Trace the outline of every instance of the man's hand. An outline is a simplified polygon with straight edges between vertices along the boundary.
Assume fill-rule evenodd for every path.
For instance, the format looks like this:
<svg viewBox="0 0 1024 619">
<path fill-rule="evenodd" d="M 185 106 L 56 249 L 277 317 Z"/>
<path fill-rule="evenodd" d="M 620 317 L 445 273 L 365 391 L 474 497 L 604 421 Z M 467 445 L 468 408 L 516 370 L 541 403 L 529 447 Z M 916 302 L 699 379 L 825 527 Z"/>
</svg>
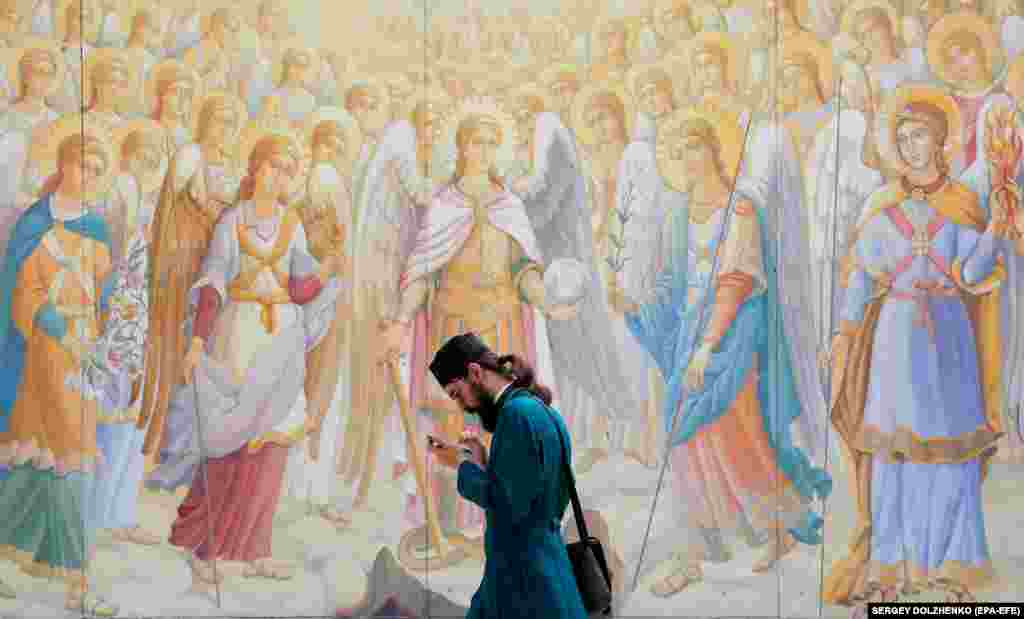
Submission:
<svg viewBox="0 0 1024 619">
<path fill-rule="evenodd" d="M 465 435 L 460 441 L 459 445 L 470 449 L 472 453 L 468 459 L 482 468 L 486 468 L 488 460 L 488 456 L 487 449 L 478 437 L 474 436 Z"/>
</svg>

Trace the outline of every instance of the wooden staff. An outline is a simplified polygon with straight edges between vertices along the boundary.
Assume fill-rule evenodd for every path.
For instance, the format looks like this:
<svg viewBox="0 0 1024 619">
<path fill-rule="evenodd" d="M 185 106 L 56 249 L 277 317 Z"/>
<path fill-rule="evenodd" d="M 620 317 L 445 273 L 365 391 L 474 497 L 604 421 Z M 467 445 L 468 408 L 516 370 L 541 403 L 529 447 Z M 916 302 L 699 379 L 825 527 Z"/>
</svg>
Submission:
<svg viewBox="0 0 1024 619">
<path fill-rule="evenodd" d="M 416 481 L 420 495 L 423 499 L 426 512 L 427 530 L 432 547 L 438 552 L 438 558 L 447 556 L 451 549 L 447 544 L 441 530 L 436 511 L 431 486 L 428 479 L 424 459 L 421 455 L 420 446 L 416 439 L 416 424 L 410 405 L 402 386 L 401 374 L 395 359 L 388 359 L 387 363 L 389 370 L 392 386 L 399 403 L 400 416 L 405 432 L 409 457 L 412 461 Z"/>
</svg>

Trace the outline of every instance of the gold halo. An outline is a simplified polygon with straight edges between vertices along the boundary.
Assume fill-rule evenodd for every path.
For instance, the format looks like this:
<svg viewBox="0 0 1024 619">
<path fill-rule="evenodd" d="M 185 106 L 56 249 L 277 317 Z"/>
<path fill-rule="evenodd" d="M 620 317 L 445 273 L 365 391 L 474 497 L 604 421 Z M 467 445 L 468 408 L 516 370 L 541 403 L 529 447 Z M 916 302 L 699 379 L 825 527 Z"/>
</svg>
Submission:
<svg viewBox="0 0 1024 619">
<path fill-rule="evenodd" d="M 946 159 L 949 163 L 962 151 L 964 138 L 961 113 L 955 100 L 939 88 L 926 84 L 906 84 L 891 92 L 884 101 L 876 132 L 880 154 L 890 166 L 897 170 L 903 170 L 907 167 L 902 161 L 891 138 L 892 125 L 903 108 L 912 102 L 923 102 L 933 104 L 945 113 L 949 130 L 949 134 L 943 148 Z"/>
<path fill-rule="evenodd" d="M 831 51 L 826 47 L 812 38 L 804 37 L 799 37 L 784 41 L 781 46 L 782 66 L 785 66 L 794 55 L 808 54 L 815 62 L 818 72 L 818 78 L 823 89 L 823 96 L 826 102 L 831 98 L 835 89 L 834 82 L 834 65 Z"/>
<path fill-rule="evenodd" d="M 310 59 L 310 65 L 307 79 L 311 82 L 319 82 L 322 65 L 319 53 L 312 47 L 304 43 L 300 40 L 292 39 L 280 46 L 279 51 L 272 60 L 272 72 L 271 72 L 274 88 L 279 87 L 284 78 L 284 58 L 289 51 L 294 50 L 306 53 Z"/>
<path fill-rule="evenodd" d="M 502 130 L 502 144 L 498 147 L 497 164 L 501 165 L 512 157 L 514 152 L 514 138 L 516 128 L 513 118 L 491 97 L 467 97 L 445 118 L 443 134 L 443 146 L 449 147 L 449 152 L 457 156 L 457 145 L 456 140 L 458 128 L 468 118 L 475 115 L 487 116 L 494 119 Z"/>
<path fill-rule="evenodd" d="M 927 42 L 927 59 L 929 65 L 939 79 L 949 84 L 956 85 L 956 81 L 951 75 L 942 48 L 946 40 L 955 33 L 961 31 L 968 31 L 977 35 L 981 42 L 984 53 L 990 56 L 991 81 L 995 80 L 1005 62 L 1005 57 L 999 36 L 995 29 L 982 17 L 971 13 L 955 13 L 943 17 L 935 23 L 929 32 Z"/>
<path fill-rule="evenodd" d="M 600 93 L 610 93 L 616 96 L 623 104 L 624 108 L 626 140 L 631 142 L 632 134 L 632 126 L 634 119 L 634 105 L 632 99 L 622 85 L 614 83 L 602 83 L 590 84 L 579 92 L 573 100 L 571 116 L 574 130 L 579 141 L 586 146 L 591 146 L 597 141 L 586 120 L 586 112 L 591 100 Z"/>
<path fill-rule="evenodd" d="M 193 90 L 192 102 L 202 98 L 202 82 L 197 72 L 191 69 L 181 62 L 170 58 L 156 64 L 150 71 L 145 84 L 145 113 L 148 115 L 155 111 L 157 102 L 157 87 L 160 82 L 172 79 L 176 81 L 186 81 L 191 82 Z"/>
<path fill-rule="evenodd" d="M 725 171 L 729 178 L 735 176 L 742 154 L 744 135 L 735 117 L 730 114 L 692 108 L 677 110 L 658 126 L 658 140 L 656 148 L 656 162 L 660 175 L 673 190 L 680 192 L 687 191 L 682 182 L 685 177 L 681 164 L 672 158 L 668 143 L 683 127 L 687 123 L 699 120 L 707 122 L 714 131 L 720 143 L 722 164 L 726 167 Z"/>
<path fill-rule="evenodd" d="M 42 177 L 46 179 L 57 171 L 57 158 L 60 145 L 68 138 L 76 134 L 83 134 L 96 138 L 103 148 L 108 160 L 108 165 L 104 175 L 98 179 L 86 192 L 86 201 L 92 201 L 106 195 L 117 173 L 118 161 L 112 147 L 111 135 L 97 126 L 91 126 L 85 122 L 81 114 L 66 114 L 47 126 L 38 139 L 33 142 L 30 155 Z"/>
<path fill-rule="evenodd" d="M 701 32 L 691 40 L 685 49 L 682 60 L 686 63 L 686 70 L 687 82 L 693 83 L 693 64 L 696 54 L 701 48 L 711 45 L 721 48 L 727 56 L 728 67 L 724 77 L 727 84 L 736 85 L 740 71 L 740 51 L 736 42 L 729 38 L 726 34 L 717 32 Z"/>
<path fill-rule="evenodd" d="M 358 123 L 350 114 L 340 107 L 322 107 L 309 116 L 304 127 L 304 134 L 306 151 L 311 153 L 313 133 L 317 126 L 324 121 L 334 121 L 341 127 L 346 149 L 342 156 L 342 165 L 345 170 L 350 170 L 358 158 L 361 149 L 362 137 Z"/>
<path fill-rule="evenodd" d="M 886 0 L 858 0 L 846 6 L 841 13 L 841 26 L 840 30 L 856 39 L 854 31 L 856 18 L 858 14 L 865 10 L 873 8 L 878 8 L 885 12 L 890 22 L 892 30 L 898 41 L 902 41 L 902 25 L 903 19 L 892 5 Z"/>
<path fill-rule="evenodd" d="M 115 157 L 120 161 L 124 141 L 134 133 L 143 132 L 154 136 L 158 146 L 162 144 L 163 138 L 163 129 L 157 122 L 146 118 L 142 118 L 125 123 L 117 127 L 112 133 L 112 138 L 111 142 Z M 141 189 L 143 193 L 150 193 L 156 190 L 163 181 L 167 156 L 164 148 L 158 148 L 162 158 L 160 167 L 153 173 L 141 179 Z"/>
<path fill-rule="evenodd" d="M 138 94 L 143 88 L 142 77 L 142 65 L 139 57 L 133 54 L 127 54 L 123 48 L 96 48 L 85 55 L 81 79 L 82 91 L 84 95 L 83 106 L 89 105 L 93 78 L 92 73 L 95 69 L 105 63 L 117 61 L 123 64 L 127 69 L 129 86 L 126 90 L 123 100 L 118 102 L 119 111 L 124 112 L 135 101 Z"/>
<path fill-rule="evenodd" d="M 633 65 L 627 74 L 627 88 L 634 102 L 639 101 L 639 89 L 641 85 L 641 81 L 646 79 L 651 73 L 662 73 L 669 78 L 673 89 L 674 98 L 678 101 L 683 99 L 687 91 L 686 74 L 679 60 L 675 58 L 664 58 L 656 62 Z"/>
<path fill-rule="evenodd" d="M 6 54 L 5 58 L 8 83 L 15 92 L 14 100 L 20 96 L 21 81 L 19 73 L 19 65 L 23 56 L 30 50 L 39 49 L 50 52 L 55 62 L 56 68 L 53 88 L 57 88 L 67 76 L 67 70 L 63 55 L 58 44 L 51 40 L 39 37 L 24 37 L 21 41 L 21 45 L 15 49 L 4 50 Z"/>
<path fill-rule="evenodd" d="M 54 19 L 54 38 L 57 43 L 63 42 L 66 36 L 66 15 L 68 7 L 75 0 L 56 0 L 54 4 L 53 21 Z M 90 5 L 94 10 L 94 18 L 93 22 L 85 25 L 83 40 L 90 44 L 94 44 L 98 38 L 102 24 L 102 18 L 100 4 L 97 0 L 82 0 L 86 5 Z"/>
<path fill-rule="evenodd" d="M 248 120 L 247 109 L 244 104 L 235 94 L 222 90 L 218 90 L 208 93 L 204 93 L 203 96 L 194 98 L 191 119 L 191 126 L 192 134 L 197 141 L 199 138 L 199 125 L 201 112 L 207 103 L 213 100 L 220 100 L 235 110 L 237 120 L 236 133 L 240 132 Z"/>
<path fill-rule="evenodd" d="M 239 138 L 238 142 L 237 159 L 243 171 L 247 169 L 249 158 L 258 142 L 264 138 L 272 136 L 287 139 L 290 143 L 301 163 L 306 157 L 302 143 L 295 132 L 284 126 L 270 127 L 248 127 Z"/>
</svg>

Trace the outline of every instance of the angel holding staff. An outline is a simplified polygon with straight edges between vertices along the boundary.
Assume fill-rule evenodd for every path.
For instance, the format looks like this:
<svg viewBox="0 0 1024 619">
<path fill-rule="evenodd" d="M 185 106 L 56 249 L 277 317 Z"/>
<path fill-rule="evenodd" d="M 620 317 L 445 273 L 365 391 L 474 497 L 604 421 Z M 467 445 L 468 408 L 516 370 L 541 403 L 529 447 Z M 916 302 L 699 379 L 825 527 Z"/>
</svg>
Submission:
<svg viewBox="0 0 1024 619">
<path fill-rule="evenodd" d="M 953 601 L 972 601 L 972 592 L 992 580 L 993 570 L 985 529 L 982 485 L 1002 431 L 1004 365 L 1001 340 L 1014 341 L 1014 323 L 1000 323 L 1000 294 L 1017 294 L 1018 283 L 1005 277 L 1003 240 L 1020 238 L 1019 192 L 1013 178 L 1021 160 L 1021 135 L 1013 125 L 993 114 L 986 141 L 991 185 L 987 209 L 973 189 L 950 177 L 950 162 L 961 145 L 960 112 L 953 98 L 930 86 L 906 85 L 889 96 L 879 137 L 880 152 L 899 173 L 895 180 L 871 194 L 855 235 L 840 326 L 832 347 L 833 394 L 831 416 L 853 468 L 858 521 L 848 555 L 833 567 L 824 584 L 824 601 L 849 605 L 865 600 L 895 600 L 901 594 L 943 588 Z M 1021 253 L 1020 242 L 1010 244 L 1012 253 Z"/>
</svg>

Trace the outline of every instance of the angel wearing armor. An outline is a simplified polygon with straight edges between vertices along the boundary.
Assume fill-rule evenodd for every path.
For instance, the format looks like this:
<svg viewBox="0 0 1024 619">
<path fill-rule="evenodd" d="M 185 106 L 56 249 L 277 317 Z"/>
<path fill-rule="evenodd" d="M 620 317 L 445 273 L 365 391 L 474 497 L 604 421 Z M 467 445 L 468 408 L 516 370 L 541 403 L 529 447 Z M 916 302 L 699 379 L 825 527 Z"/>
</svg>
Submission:
<svg viewBox="0 0 1024 619">
<path fill-rule="evenodd" d="M 191 485 L 171 529 L 170 543 L 188 552 L 195 589 L 207 590 L 221 580 L 210 562 L 216 559 L 245 562 L 245 578 L 290 579 L 291 568 L 271 558 L 273 520 L 288 469 L 302 466 L 305 456 L 304 435 L 315 424 L 308 415 L 303 387 L 307 352 L 319 345 L 333 320 L 343 258 L 340 253 L 329 254 L 321 263 L 312 258 L 300 216 L 293 206 L 286 204 L 301 177 L 302 146 L 291 135 L 269 133 L 242 147 L 249 165 L 235 204 L 218 219 L 191 293 L 195 314 L 188 351 L 181 368 L 197 431 L 182 438 L 189 443 L 184 464 L 192 470 Z"/>
<path fill-rule="evenodd" d="M 822 519 L 808 506 L 812 499 L 829 495 L 832 479 L 793 444 L 790 428 L 796 417 L 806 413 L 793 376 L 794 360 L 803 359 L 813 367 L 814 355 L 793 348 L 794 342 L 772 324 L 782 318 L 783 282 L 778 281 L 775 210 L 788 206 L 768 190 L 758 166 L 750 166 L 731 193 L 744 144 L 744 134 L 730 121 L 714 114 L 680 111 L 658 130 L 658 168 L 677 197 L 669 212 L 662 243 L 664 265 L 653 294 L 647 299 L 633 299 L 618 285 L 611 286 L 610 301 L 623 312 L 634 335 L 654 357 L 668 383 L 664 414 L 673 471 L 673 511 L 678 514 L 675 525 L 666 530 L 661 552 L 674 552 L 671 574 L 653 586 L 652 593 L 667 598 L 703 578 L 702 562 L 727 560 L 732 556 L 724 541 L 727 533 L 741 534 L 751 546 L 768 545 L 753 570 L 766 571 L 793 549 L 796 543 L 819 544 Z"/>
<path fill-rule="evenodd" d="M 530 360 L 541 376 L 551 377 L 551 360 L 544 322 L 572 314 L 547 298 L 543 278 L 544 259 L 531 219 L 522 201 L 506 189 L 495 168 L 499 158 L 506 158 L 515 124 L 491 99 L 469 99 L 450 117 L 445 143 L 457 151 L 455 174 L 436 192 L 417 232 L 399 284 L 400 296 L 381 325 L 386 358 L 401 350 L 412 334 L 411 362 L 409 372 L 410 399 L 418 411 L 417 435 L 407 439 L 420 441 L 421 431 L 458 441 L 463 432 L 479 433 L 478 420 L 464 413 L 426 372 L 431 350 L 438 350 L 451 336 L 468 331 L 476 333 L 488 344 Z M 454 476 L 440 468 L 430 482 L 438 502 L 440 524 L 446 535 L 458 534 L 477 539 L 483 522 L 483 511 L 457 495 Z M 422 497 L 412 496 L 406 516 L 416 525 L 424 521 Z"/>
<path fill-rule="evenodd" d="M 1004 361 L 1001 350 L 1003 340 L 1015 343 L 1013 332 L 1003 332 L 1001 320 L 1001 293 L 1020 295 L 1019 282 L 1007 281 L 1001 239 L 1019 239 L 1019 191 L 1015 183 L 1021 156 L 1021 136 L 1012 124 L 995 123 L 988 135 L 991 174 L 979 188 L 988 192 L 983 196 L 950 176 L 950 162 L 961 146 L 959 109 L 951 97 L 929 86 L 903 86 L 887 99 L 882 153 L 901 175 L 872 194 L 856 233 L 840 325 L 832 350 L 833 393 L 831 419 L 840 436 L 853 469 L 857 520 L 848 555 L 834 566 L 823 585 L 826 603 L 852 604 L 865 600 L 895 600 L 902 593 L 945 588 L 952 601 L 973 601 L 972 593 L 992 580 L 993 570 L 986 532 L 982 485 L 1002 430 L 1004 386 Z"/>
</svg>

